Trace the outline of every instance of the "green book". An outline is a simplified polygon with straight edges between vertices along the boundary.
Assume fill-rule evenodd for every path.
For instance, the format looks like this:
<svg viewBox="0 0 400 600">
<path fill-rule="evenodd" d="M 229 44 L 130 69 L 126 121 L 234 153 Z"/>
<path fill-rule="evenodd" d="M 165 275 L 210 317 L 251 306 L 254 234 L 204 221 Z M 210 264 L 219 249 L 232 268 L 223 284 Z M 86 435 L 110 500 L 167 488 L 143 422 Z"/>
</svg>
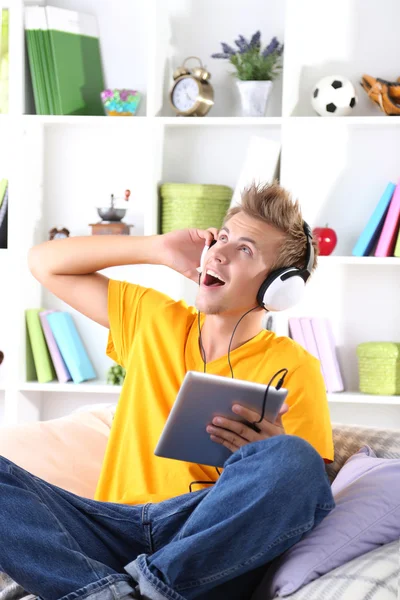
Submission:
<svg viewBox="0 0 400 600">
<path fill-rule="evenodd" d="M 28 309 L 25 311 L 27 330 L 28 334 L 27 339 L 27 344 L 30 344 L 31 351 L 33 358 L 34 365 L 37 375 L 37 380 L 42 383 L 46 383 L 56 379 L 56 375 L 41 325 L 39 314 L 43 309 Z M 27 375 L 31 376 L 33 372 L 32 365 L 27 362 Z M 29 360 L 30 350 L 27 348 L 27 357 Z"/>
<path fill-rule="evenodd" d="M 96 17 L 79 12 L 48 6 L 43 8 L 46 14 L 48 36 L 50 41 L 51 53 L 50 64 L 54 66 L 55 102 L 61 110 L 61 115 L 105 115 L 100 95 L 105 87 L 101 59 L 99 35 Z"/>
<path fill-rule="evenodd" d="M 54 97 L 52 86 L 52 79 L 50 70 L 49 57 L 47 53 L 46 43 L 45 41 L 46 31 L 38 30 L 34 32 L 36 37 L 36 41 L 40 66 L 41 71 L 43 75 L 43 97 L 46 114 L 55 115 L 55 110 L 53 97 Z"/>
<path fill-rule="evenodd" d="M 45 14 L 42 7 L 33 6 L 25 8 L 25 21 L 26 43 L 34 97 L 36 113 L 40 115 L 49 114 L 49 106 L 46 98 L 47 94 L 43 69 L 43 61 L 40 55 L 40 49 L 39 38 L 42 28 L 46 26 Z"/>
<path fill-rule="evenodd" d="M 2 9 L 0 12 L 0 114 L 8 114 L 9 96 L 9 9 Z"/>
</svg>

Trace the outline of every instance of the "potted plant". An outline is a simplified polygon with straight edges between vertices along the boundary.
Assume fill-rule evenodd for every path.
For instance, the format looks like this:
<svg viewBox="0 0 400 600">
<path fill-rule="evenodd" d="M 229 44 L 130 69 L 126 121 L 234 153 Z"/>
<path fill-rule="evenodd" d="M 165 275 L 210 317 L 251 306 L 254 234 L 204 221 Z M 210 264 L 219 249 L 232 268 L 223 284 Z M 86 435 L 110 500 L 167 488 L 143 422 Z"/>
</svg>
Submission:
<svg viewBox="0 0 400 600">
<path fill-rule="evenodd" d="M 279 74 L 282 67 L 281 62 L 283 47 L 278 41 L 276 37 L 272 38 L 269 44 L 263 50 L 261 44 L 261 32 L 257 31 L 248 42 L 241 34 L 235 42 L 238 50 L 225 43 L 221 43 L 223 52 L 213 54 L 211 58 L 227 59 L 237 70 L 231 74 L 237 78 L 237 84 L 241 100 L 243 116 L 264 116 L 269 95 L 272 89 L 273 81 Z"/>
</svg>

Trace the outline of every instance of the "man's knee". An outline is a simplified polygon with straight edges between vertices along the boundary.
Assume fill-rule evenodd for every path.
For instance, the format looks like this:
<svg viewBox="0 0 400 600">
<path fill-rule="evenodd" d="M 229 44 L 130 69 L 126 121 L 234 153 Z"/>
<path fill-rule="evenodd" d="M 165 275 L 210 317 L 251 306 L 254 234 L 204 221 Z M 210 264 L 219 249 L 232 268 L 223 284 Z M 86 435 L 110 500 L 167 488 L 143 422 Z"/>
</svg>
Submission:
<svg viewBox="0 0 400 600">
<path fill-rule="evenodd" d="M 0 472 L 4 472 L 8 473 L 11 472 L 11 468 L 13 464 L 12 461 L 1 455 L 0 456 Z"/>
<path fill-rule="evenodd" d="M 271 469 L 278 471 L 283 478 L 286 473 L 291 480 L 296 473 L 299 479 L 308 478 L 310 474 L 325 477 L 325 468 L 324 461 L 314 448 L 306 441 L 298 436 L 290 435 L 280 435 L 246 446 L 242 447 L 242 454 L 243 458 L 253 455 L 258 464 L 258 468 L 264 469 L 266 476 L 271 474 Z"/>
</svg>

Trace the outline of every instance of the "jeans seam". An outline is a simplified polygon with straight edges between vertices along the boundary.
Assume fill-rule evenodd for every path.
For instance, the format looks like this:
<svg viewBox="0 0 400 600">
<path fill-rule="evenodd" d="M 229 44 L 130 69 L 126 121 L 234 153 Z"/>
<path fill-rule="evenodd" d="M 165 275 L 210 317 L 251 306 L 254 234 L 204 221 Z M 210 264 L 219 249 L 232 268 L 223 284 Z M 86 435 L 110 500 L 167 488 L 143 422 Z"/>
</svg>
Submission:
<svg viewBox="0 0 400 600">
<path fill-rule="evenodd" d="M 57 525 L 63 536 L 67 540 L 68 546 L 73 552 L 77 549 L 71 546 L 71 541 L 72 537 L 44 501 L 42 496 L 39 490 L 35 490 L 35 494 L 39 497 L 40 502 L 53 517 Z M 81 555 L 98 580 L 101 580 L 101 575 L 94 569 L 93 565 L 90 560 L 85 554 L 79 544 L 74 540 L 73 540 L 79 550 Z M 18 473 L 14 469 L 10 464 L 10 473 L 25 485 L 25 482 L 20 478 Z M 43 480 L 39 480 L 41 484 Z"/>
<path fill-rule="evenodd" d="M 285 539 L 289 539 L 301 533 L 304 533 L 310 529 L 314 523 L 314 518 L 312 520 L 297 528 L 292 530 L 276 539 L 273 544 L 271 544 L 261 552 L 253 556 L 249 559 L 243 562 L 208 577 L 178 585 L 174 588 L 178 591 L 184 591 L 185 589 L 189 589 L 208 583 L 215 581 L 228 574 L 234 573 L 236 571 L 241 567 L 250 565 L 265 554 L 275 546 Z"/>
<path fill-rule="evenodd" d="M 149 553 L 150 555 L 154 553 L 154 546 L 152 537 L 151 526 L 151 521 L 149 517 L 149 511 L 152 503 L 147 503 L 143 506 L 142 513 L 142 526 L 144 530 L 144 534 L 147 542 Z"/>
</svg>

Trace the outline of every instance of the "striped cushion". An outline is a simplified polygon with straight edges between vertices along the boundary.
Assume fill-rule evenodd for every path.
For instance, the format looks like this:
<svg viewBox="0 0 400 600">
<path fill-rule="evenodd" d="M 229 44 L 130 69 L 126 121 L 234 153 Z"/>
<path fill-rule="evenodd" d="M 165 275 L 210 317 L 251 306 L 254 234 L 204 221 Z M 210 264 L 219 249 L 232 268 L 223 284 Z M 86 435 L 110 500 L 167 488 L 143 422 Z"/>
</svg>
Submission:
<svg viewBox="0 0 400 600">
<path fill-rule="evenodd" d="M 384 545 L 345 564 L 319 578 L 305 586 L 293 594 L 285 597 L 289 600 L 398 600 L 397 592 L 399 584 L 399 554 L 400 546 L 399 541 Z"/>
</svg>

